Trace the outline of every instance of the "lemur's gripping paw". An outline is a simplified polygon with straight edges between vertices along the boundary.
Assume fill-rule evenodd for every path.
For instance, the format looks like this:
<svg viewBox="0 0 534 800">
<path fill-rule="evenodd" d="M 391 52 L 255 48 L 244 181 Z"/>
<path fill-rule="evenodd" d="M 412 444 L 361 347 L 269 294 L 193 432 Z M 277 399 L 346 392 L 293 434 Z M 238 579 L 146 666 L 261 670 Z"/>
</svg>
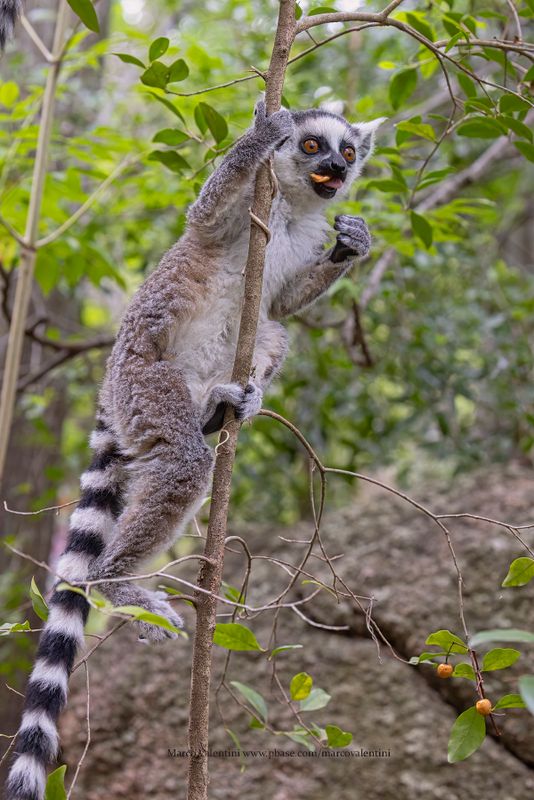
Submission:
<svg viewBox="0 0 534 800">
<path fill-rule="evenodd" d="M 335 219 L 334 229 L 338 231 L 336 244 L 332 253 L 331 260 L 335 263 L 345 260 L 351 257 L 363 258 L 369 253 L 371 242 L 371 236 L 365 222 L 362 217 L 343 215 L 338 215 Z"/>
<path fill-rule="evenodd" d="M 167 600 L 168 596 L 165 592 L 160 591 L 150 593 L 146 600 L 143 600 L 143 608 L 150 612 L 164 617 L 176 628 L 183 628 L 183 621 L 179 614 L 175 612 Z M 146 643 L 156 643 L 163 642 L 169 639 L 176 639 L 180 634 L 144 621 L 136 621 L 135 624 L 138 630 L 139 636 L 139 641 Z"/>
<path fill-rule="evenodd" d="M 268 144 L 278 147 L 282 145 L 286 140 L 292 136 L 294 129 L 294 124 L 293 117 L 290 111 L 284 108 L 274 113 L 267 116 L 265 102 L 261 100 L 256 104 L 255 111 L 254 130 L 257 135 Z"/>
<path fill-rule="evenodd" d="M 236 416 L 238 420 L 243 421 L 256 415 L 261 409 L 263 398 L 263 393 L 260 387 L 255 384 L 250 382 L 242 393 L 242 397 L 240 402 L 236 407 Z"/>
</svg>

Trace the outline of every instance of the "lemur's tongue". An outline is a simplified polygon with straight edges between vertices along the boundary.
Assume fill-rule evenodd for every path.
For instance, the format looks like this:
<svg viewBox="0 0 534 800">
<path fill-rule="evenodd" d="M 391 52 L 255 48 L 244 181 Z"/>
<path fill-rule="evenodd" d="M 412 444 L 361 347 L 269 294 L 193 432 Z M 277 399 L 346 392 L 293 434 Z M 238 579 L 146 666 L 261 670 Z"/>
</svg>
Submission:
<svg viewBox="0 0 534 800">
<path fill-rule="evenodd" d="M 317 173 L 310 173 L 310 177 L 315 183 L 319 183 L 329 188 L 338 189 L 343 185 L 343 181 L 340 178 L 326 175 L 322 175 Z"/>
<path fill-rule="evenodd" d="M 336 177 L 332 177 L 322 185 L 326 186 L 325 187 L 336 189 L 336 190 L 342 187 L 343 183 L 343 182 L 340 178 Z"/>
</svg>

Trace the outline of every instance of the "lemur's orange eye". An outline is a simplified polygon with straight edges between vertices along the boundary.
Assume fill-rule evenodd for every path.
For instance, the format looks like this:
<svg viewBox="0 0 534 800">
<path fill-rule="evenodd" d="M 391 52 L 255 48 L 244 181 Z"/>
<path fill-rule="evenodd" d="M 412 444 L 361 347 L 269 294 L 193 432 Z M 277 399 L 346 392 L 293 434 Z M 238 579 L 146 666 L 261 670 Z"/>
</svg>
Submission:
<svg viewBox="0 0 534 800">
<path fill-rule="evenodd" d="M 350 163 L 354 162 L 354 161 L 356 157 L 355 149 L 351 146 L 347 146 L 342 149 L 342 154 L 346 161 Z"/>
<path fill-rule="evenodd" d="M 302 147 L 304 151 L 308 154 L 316 154 L 319 150 L 319 142 L 315 139 L 311 138 L 306 140 L 302 143 Z"/>
</svg>

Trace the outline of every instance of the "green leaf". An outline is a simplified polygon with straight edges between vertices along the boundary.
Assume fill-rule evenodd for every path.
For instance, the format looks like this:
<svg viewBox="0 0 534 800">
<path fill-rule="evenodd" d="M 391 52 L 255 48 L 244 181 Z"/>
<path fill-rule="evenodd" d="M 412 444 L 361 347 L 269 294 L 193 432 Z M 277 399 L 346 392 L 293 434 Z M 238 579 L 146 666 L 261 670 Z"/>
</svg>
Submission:
<svg viewBox="0 0 534 800">
<path fill-rule="evenodd" d="M 49 774 L 46 784 L 45 793 L 45 800 L 66 800 L 66 792 L 64 784 L 64 780 L 67 766 L 63 765 L 58 768 Z"/>
<path fill-rule="evenodd" d="M 314 711 L 324 707 L 331 701 L 331 696 L 327 692 L 320 688 L 312 688 L 308 696 L 300 702 L 300 711 Z"/>
<path fill-rule="evenodd" d="M 11 80 L 0 85 L 0 103 L 4 106 L 9 108 L 15 103 L 19 96 L 19 88 L 17 84 Z"/>
<path fill-rule="evenodd" d="M 312 677 L 306 672 L 297 673 L 291 680 L 290 685 L 290 691 L 291 699 L 295 701 L 301 701 L 308 697 L 311 691 L 313 683 Z"/>
<path fill-rule="evenodd" d="M 325 13 L 335 13 L 336 9 L 326 6 L 319 6 L 309 10 L 307 13 L 308 16 L 312 16 Z"/>
<path fill-rule="evenodd" d="M 459 83 L 465 95 L 469 98 L 477 96 L 477 90 L 475 85 L 473 81 L 464 73 L 460 72 L 457 77 Z"/>
<path fill-rule="evenodd" d="M 509 694 L 504 696 L 495 704 L 494 709 L 496 710 L 500 709 L 513 708 L 525 708 L 526 704 L 525 703 L 519 694 Z"/>
<path fill-rule="evenodd" d="M 434 130 L 430 124 L 416 123 L 408 121 L 397 123 L 396 129 L 398 130 L 407 132 L 419 137 L 435 142 L 436 139 Z"/>
<path fill-rule="evenodd" d="M 496 120 L 480 116 L 461 123 L 457 129 L 458 135 L 473 138 L 481 138 L 486 139 L 497 138 L 503 135 L 503 129 Z"/>
<path fill-rule="evenodd" d="M 183 80 L 188 77 L 189 73 L 189 68 L 186 63 L 183 59 L 178 59 L 172 63 L 169 68 L 169 72 L 168 83 L 178 82 Z"/>
<path fill-rule="evenodd" d="M 235 603 L 244 604 L 245 600 L 244 595 L 235 587 L 231 585 L 224 581 L 222 581 L 221 584 L 224 589 L 224 593 L 225 597 Z"/>
<path fill-rule="evenodd" d="M 490 650 L 484 657 L 481 669 L 484 671 L 490 671 L 507 668 L 516 662 L 520 656 L 520 652 L 511 648 L 495 648 L 497 649 Z"/>
<path fill-rule="evenodd" d="M 483 742 L 486 735 L 486 726 L 484 717 L 473 706 L 462 713 L 456 720 L 452 728 L 448 745 L 448 759 L 449 763 L 453 763 L 464 760 L 477 750 Z"/>
<path fill-rule="evenodd" d="M 169 68 L 161 62 L 155 60 L 150 66 L 140 77 L 142 83 L 147 86 L 164 89 L 166 86 L 169 79 Z"/>
<path fill-rule="evenodd" d="M 250 704 L 258 714 L 264 723 L 267 721 L 268 712 L 266 702 L 260 693 L 248 686 L 237 681 L 231 681 L 230 683 Z"/>
<path fill-rule="evenodd" d="M 521 676 L 518 683 L 521 696 L 530 713 L 534 715 L 534 675 Z"/>
<path fill-rule="evenodd" d="M 148 157 L 149 160 L 159 161 L 170 170 L 176 173 L 180 173 L 189 168 L 187 161 L 179 154 L 173 151 L 153 151 Z"/>
<path fill-rule="evenodd" d="M 149 59 L 152 62 L 164 55 L 168 48 L 170 43 L 169 39 L 165 37 L 157 37 L 151 44 L 148 51 Z"/>
<path fill-rule="evenodd" d="M 160 131 L 155 135 L 152 141 L 156 143 L 162 143 L 171 146 L 177 146 L 190 138 L 188 134 L 178 129 L 167 128 Z"/>
<path fill-rule="evenodd" d="M 521 557 L 514 560 L 511 564 L 507 575 L 502 584 L 503 587 L 516 587 L 526 585 L 534 576 L 534 559 L 527 557 Z"/>
<path fill-rule="evenodd" d="M 91 0 L 66 0 L 74 12 L 88 29 L 94 32 L 98 33 L 100 30 L 98 18 L 92 3 Z"/>
<path fill-rule="evenodd" d="M 499 109 L 502 113 L 507 114 L 517 112 L 527 112 L 531 107 L 530 103 L 512 94 L 503 94 L 499 100 Z"/>
<path fill-rule="evenodd" d="M 514 145 L 519 152 L 526 157 L 529 161 L 534 162 L 534 145 L 528 142 L 524 142 L 518 141 L 520 142 L 514 142 Z"/>
<path fill-rule="evenodd" d="M 417 83 L 417 72 L 415 68 L 409 68 L 397 73 L 392 77 L 389 86 L 389 96 L 390 102 L 394 110 L 399 109 L 402 104 L 408 99 L 415 90 Z"/>
<path fill-rule="evenodd" d="M 380 191 L 389 192 L 398 192 L 403 193 L 406 191 L 406 187 L 398 181 L 391 179 L 378 179 L 376 180 L 372 180 L 367 183 L 368 188 L 376 188 Z"/>
<path fill-rule="evenodd" d="M 425 643 L 429 645 L 434 645 L 439 647 L 444 651 L 448 653 L 467 653 L 468 651 L 467 645 L 457 636 L 446 629 L 443 629 L 430 634 Z"/>
<path fill-rule="evenodd" d="M 326 725 L 325 729 L 327 737 L 327 743 L 330 748 L 340 748 L 347 747 L 352 742 L 353 736 L 350 732 L 344 731 L 335 725 Z"/>
<path fill-rule="evenodd" d="M 281 733 L 289 738 L 294 741 L 304 746 L 308 751 L 314 751 L 314 747 L 310 740 L 310 736 L 307 732 L 294 731 L 286 732 L 282 731 Z"/>
<path fill-rule="evenodd" d="M 531 128 L 516 118 L 506 115 L 499 115 L 499 121 L 515 133 L 515 134 L 532 142 L 534 138 Z"/>
<path fill-rule="evenodd" d="M 435 34 L 431 25 L 425 21 L 423 14 L 419 13 L 417 14 L 413 12 L 405 12 L 406 20 L 409 25 L 431 41 L 435 41 Z"/>
<path fill-rule="evenodd" d="M 424 652 L 418 657 L 413 657 L 409 662 L 416 664 L 422 663 L 441 656 L 445 656 L 449 655 L 445 652 Z"/>
<path fill-rule="evenodd" d="M 55 588 L 56 591 L 71 591 L 80 595 L 84 597 L 88 597 L 86 591 L 80 587 L 74 586 L 68 583 L 69 582 L 61 581 Z"/>
<path fill-rule="evenodd" d="M 47 604 L 36 583 L 34 577 L 32 577 L 29 591 L 33 609 L 36 614 L 41 620 L 45 621 L 48 619 L 49 611 Z"/>
<path fill-rule="evenodd" d="M 148 94 L 163 105 L 175 115 L 184 122 L 186 121 L 183 116 L 177 107 L 170 101 L 166 98 L 161 96 L 155 92 L 149 91 Z"/>
<path fill-rule="evenodd" d="M 268 659 L 271 660 L 277 655 L 282 652 L 290 650 L 299 649 L 303 648 L 303 645 L 299 644 L 292 644 L 288 645 L 282 645 L 277 647 L 273 649 Z"/>
<path fill-rule="evenodd" d="M 259 644 L 253 632 L 245 626 L 238 623 L 217 623 L 213 637 L 214 644 L 229 650 L 240 651 L 263 651 L 263 649 Z"/>
<path fill-rule="evenodd" d="M 412 211 L 410 216 L 411 218 L 411 224 L 413 232 L 419 237 L 427 249 L 431 246 L 433 239 L 433 228 L 426 218 Z M 430 642 L 426 641 L 428 645 Z"/>
<path fill-rule="evenodd" d="M 113 55 L 117 56 L 122 62 L 135 65 L 140 67 L 146 69 L 145 64 L 139 59 L 129 54 L 121 53 L 113 53 Z"/>
<path fill-rule="evenodd" d="M 471 680 L 476 680 L 476 676 L 472 666 L 469 663 L 462 662 L 454 666 L 453 677 L 458 677 L 465 678 Z"/>
<path fill-rule="evenodd" d="M 186 635 L 184 631 L 171 624 L 167 618 L 161 615 L 150 612 L 139 606 L 129 605 L 112 607 L 113 612 L 127 615 L 138 621 L 146 622 L 165 629 L 179 634 L 185 637 Z"/>
<path fill-rule="evenodd" d="M 216 142 L 218 143 L 225 139 L 228 133 L 228 127 L 224 118 L 212 107 L 205 103 L 201 102 L 198 105 L 207 126 Z"/>
<path fill-rule="evenodd" d="M 456 45 L 459 40 L 465 38 L 463 31 L 457 31 L 451 38 L 448 42 L 445 48 L 445 54 Z"/>
<path fill-rule="evenodd" d="M 500 641 L 505 642 L 534 643 L 534 633 L 519 629 L 490 629 L 492 630 L 483 631 L 476 633 L 471 639 L 471 643 L 472 647 L 476 647 L 481 644 Z"/>
<path fill-rule="evenodd" d="M 27 631 L 31 630 L 30 624 L 27 620 L 22 623 L 8 623 L 8 622 L 0 624 L 0 636 L 6 636 L 12 633 L 19 632 Z"/>
</svg>

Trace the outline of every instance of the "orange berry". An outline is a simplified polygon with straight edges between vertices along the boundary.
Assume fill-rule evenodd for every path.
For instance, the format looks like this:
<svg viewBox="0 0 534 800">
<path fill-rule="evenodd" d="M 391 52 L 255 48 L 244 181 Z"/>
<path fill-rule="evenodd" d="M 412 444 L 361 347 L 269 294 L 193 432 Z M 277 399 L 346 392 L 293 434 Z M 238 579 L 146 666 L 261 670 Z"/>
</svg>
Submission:
<svg viewBox="0 0 534 800">
<path fill-rule="evenodd" d="M 478 713 L 484 716 L 488 716 L 491 713 L 492 707 L 491 701 L 486 698 L 477 701 L 476 705 L 476 709 Z"/>
<path fill-rule="evenodd" d="M 443 678 L 449 678 L 452 676 L 454 669 L 452 665 L 443 663 L 438 665 L 437 669 L 437 673 L 438 677 Z"/>
</svg>

